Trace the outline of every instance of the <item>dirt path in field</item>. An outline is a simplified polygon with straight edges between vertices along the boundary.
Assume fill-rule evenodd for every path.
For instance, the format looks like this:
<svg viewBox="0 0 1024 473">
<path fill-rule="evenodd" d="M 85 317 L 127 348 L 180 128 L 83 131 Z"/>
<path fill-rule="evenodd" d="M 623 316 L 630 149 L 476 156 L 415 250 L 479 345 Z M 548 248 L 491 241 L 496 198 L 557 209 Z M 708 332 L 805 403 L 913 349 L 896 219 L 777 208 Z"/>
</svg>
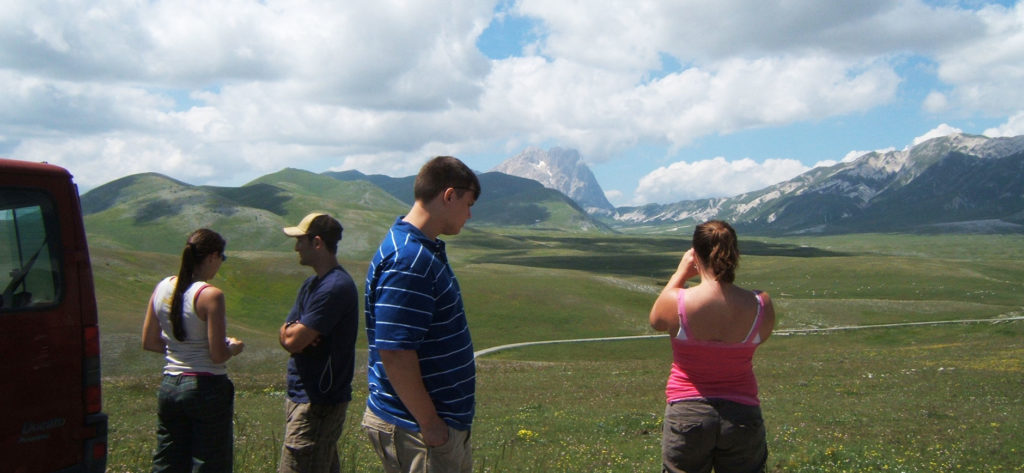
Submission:
<svg viewBox="0 0 1024 473">
<path fill-rule="evenodd" d="M 1024 316 L 1007 317 L 990 319 L 967 319 L 940 321 L 915 322 L 851 326 L 844 326 L 820 328 L 774 330 L 773 336 L 782 336 L 854 330 L 938 325 L 984 323 L 999 323 L 1024 320 Z M 487 348 L 475 352 L 474 356 L 478 358 L 485 355 L 504 350 L 547 344 L 597 342 L 660 338 L 667 337 L 663 334 L 630 336 L 589 338 L 580 339 L 550 340 L 516 343 Z"/>
</svg>

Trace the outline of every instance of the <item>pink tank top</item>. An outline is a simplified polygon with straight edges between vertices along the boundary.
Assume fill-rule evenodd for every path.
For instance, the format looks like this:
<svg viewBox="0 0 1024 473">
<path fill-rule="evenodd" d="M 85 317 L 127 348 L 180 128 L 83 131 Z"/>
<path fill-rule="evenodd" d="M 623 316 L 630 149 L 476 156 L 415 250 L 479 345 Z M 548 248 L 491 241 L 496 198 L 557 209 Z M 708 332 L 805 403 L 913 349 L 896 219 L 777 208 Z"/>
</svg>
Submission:
<svg viewBox="0 0 1024 473">
<path fill-rule="evenodd" d="M 685 289 L 680 289 L 678 295 L 678 311 L 680 319 L 680 329 L 676 337 L 672 337 L 673 362 L 666 388 L 667 402 L 694 399 L 723 399 L 747 405 L 759 405 L 757 382 L 753 371 L 752 360 L 754 352 L 761 342 L 759 331 L 763 317 L 764 302 L 759 292 L 754 292 L 758 304 L 757 313 L 751 328 L 744 340 L 739 343 L 694 340 L 689 331 L 684 303 Z"/>
</svg>

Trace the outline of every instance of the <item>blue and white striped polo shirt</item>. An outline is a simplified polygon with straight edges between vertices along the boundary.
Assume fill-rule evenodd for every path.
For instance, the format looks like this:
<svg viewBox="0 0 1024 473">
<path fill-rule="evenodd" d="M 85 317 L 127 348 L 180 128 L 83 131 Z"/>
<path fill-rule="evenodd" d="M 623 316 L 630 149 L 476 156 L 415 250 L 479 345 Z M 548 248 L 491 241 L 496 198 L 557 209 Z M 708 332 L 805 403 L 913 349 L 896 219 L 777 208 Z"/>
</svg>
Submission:
<svg viewBox="0 0 1024 473">
<path fill-rule="evenodd" d="M 384 371 L 378 350 L 415 350 L 418 354 L 424 384 L 440 417 L 451 427 L 462 430 L 470 429 L 475 410 L 475 365 L 472 343 L 458 283 L 448 263 L 443 240 L 429 240 L 418 228 L 399 217 L 383 240 L 368 269 L 365 290 L 365 324 L 369 348 L 368 365 L 368 407 L 381 418 L 406 430 L 420 431 L 413 417 L 398 398 Z"/>
</svg>

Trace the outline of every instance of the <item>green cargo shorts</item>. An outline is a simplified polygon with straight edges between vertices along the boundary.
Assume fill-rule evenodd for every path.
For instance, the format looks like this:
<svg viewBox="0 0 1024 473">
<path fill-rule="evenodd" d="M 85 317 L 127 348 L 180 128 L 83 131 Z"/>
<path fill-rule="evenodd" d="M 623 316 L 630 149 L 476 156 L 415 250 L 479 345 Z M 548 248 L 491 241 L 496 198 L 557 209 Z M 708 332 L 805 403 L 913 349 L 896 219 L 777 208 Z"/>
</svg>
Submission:
<svg viewBox="0 0 1024 473">
<path fill-rule="evenodd" d="M 332 405 L 326 404 L 296 403 L 286 399 L 286 414 L 287 418 L 285 438 L 278 470 L 279 473 L 339 473 L 340 465 L 337 450 L 337 442 L 341 435 L 346 417 L 347 403 L 341 403 Z"/>
<path fill-rule="evenodd" d="M 760 408 L 720 399 L 702 399 L 673 402 L 666 407 L 663 430 L 662 449 L 663 472 L 709 473 L 714 468 L 715 473 L 752 473 L 765 471 L 768 455 L 765 429 Z"/>
</svg>

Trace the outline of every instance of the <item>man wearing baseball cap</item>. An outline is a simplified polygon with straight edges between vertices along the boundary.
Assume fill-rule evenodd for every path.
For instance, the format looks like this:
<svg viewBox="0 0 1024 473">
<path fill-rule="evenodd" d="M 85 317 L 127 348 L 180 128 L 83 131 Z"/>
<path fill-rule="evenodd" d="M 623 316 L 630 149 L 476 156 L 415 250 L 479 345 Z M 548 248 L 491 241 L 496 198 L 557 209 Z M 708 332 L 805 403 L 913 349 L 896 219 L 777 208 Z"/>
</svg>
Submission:
<svg viewBox="0 0 1024 473">
<path fill-rule="evenodd" d="M 283 228 L 285 234 L 294 238 L 300 265 L 311 267 L 315 273 L 302 284 L 293 307 L 279 331 L 280 345 L 291 354 L 287 367 L 286 430 L 278 472 L 283 473 L 338 473 L 340 466 L 336 447 L 345 421 L 347 406 L 351 399 L 356 337 L 358 326 L 358 294 L 352 278 L 339 263 L 336 255 L 343 229 L 337 220 L 324 213 L 310 213 L 296 226 Z"/>
</svg>

